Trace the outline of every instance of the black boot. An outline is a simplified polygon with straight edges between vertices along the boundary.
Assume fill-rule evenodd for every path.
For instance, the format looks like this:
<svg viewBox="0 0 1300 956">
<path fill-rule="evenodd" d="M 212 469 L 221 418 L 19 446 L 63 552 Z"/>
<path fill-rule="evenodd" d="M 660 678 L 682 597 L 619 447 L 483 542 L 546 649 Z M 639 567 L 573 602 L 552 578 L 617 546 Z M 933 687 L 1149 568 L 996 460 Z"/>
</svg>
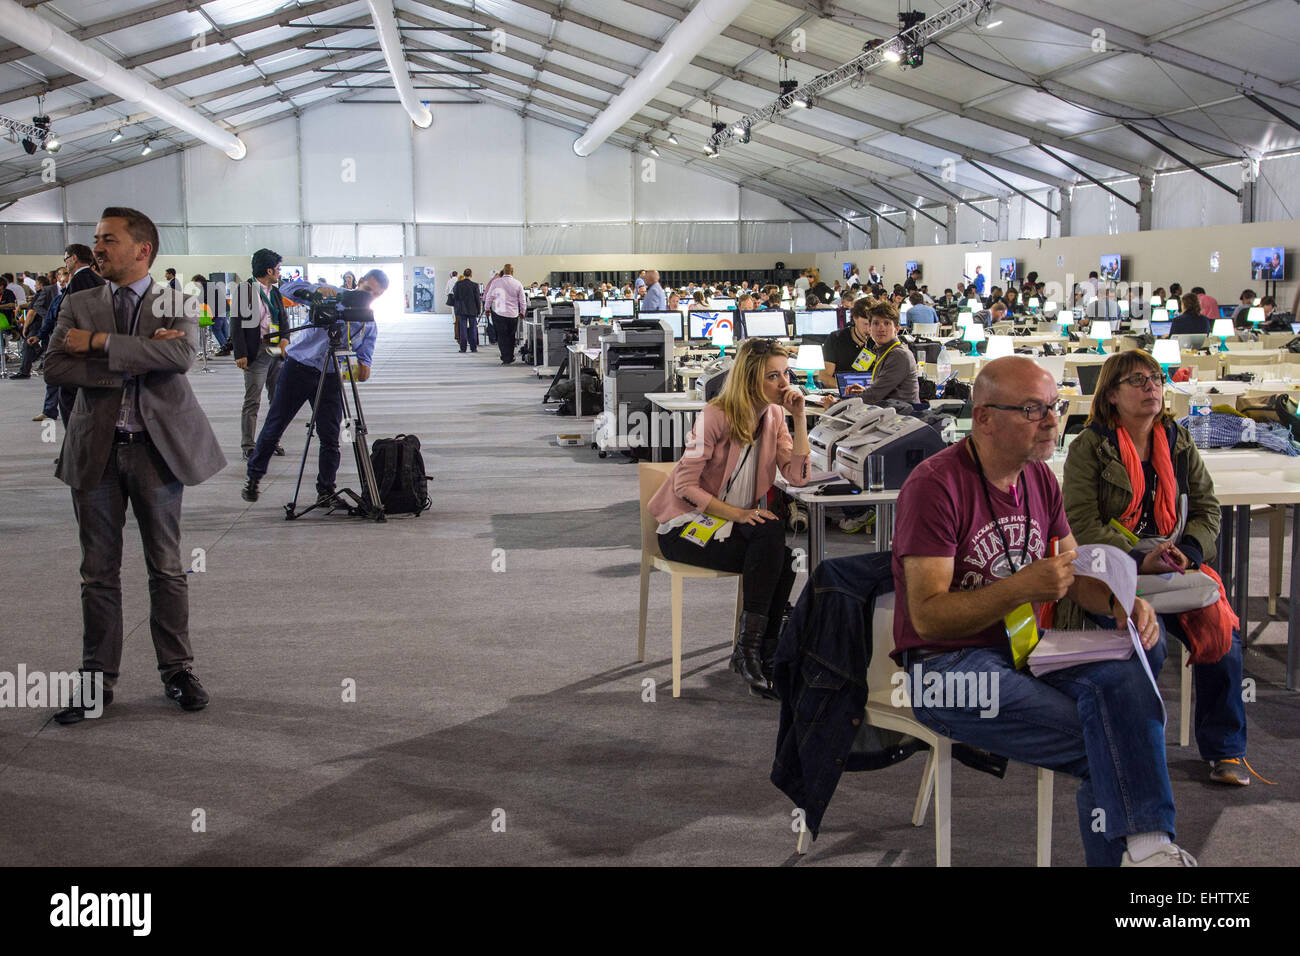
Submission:
<svg viewBox="0 0 1300 956">
<path fill-rule="evenodd" d="M 762 670 L 762 645 L 768 622 L 768 616 L 742 610 L 739 623 L 739 633 L 731 660 L 731 669 L 741 675 L 750 685 L 751 691 L 760 694 L 766 693 L 770 686 Z"/>
<path fill-rule="evenodd" d="M 779 695 L 775 688 L 774 679 L 774 660 L 778 645 L 778 638 L 763 638 L 761 649 L 761 670 L 767 684 L 766 689 L 761 692 L 751 685 L 751 692 L 770 700 L 780 700 Z"/>
</svg>

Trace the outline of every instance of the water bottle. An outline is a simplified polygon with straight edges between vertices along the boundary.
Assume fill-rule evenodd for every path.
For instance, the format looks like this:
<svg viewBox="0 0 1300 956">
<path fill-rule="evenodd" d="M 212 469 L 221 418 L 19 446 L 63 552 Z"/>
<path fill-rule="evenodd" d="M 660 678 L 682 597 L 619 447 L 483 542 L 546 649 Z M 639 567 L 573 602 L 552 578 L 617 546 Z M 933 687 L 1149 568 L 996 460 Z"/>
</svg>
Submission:
<svg viewBox="0 0 1300 956">
<path fill-rule="evenodd" d="M 937 391 L 937 397 L 942 397 L 943 391 L 947 381 L 951 373 L 951 364 L 947 357 L 946 349 L 942 349 L 939 354 L 939 358 L 937 364 L 938 386 Z"/>
<path fill-rule="evenodd" d="M 1210 414 L 1210 403 L 1208 395 L 1204 387 L 1197 386 L 1189 405 L 1189 412 L 1190 416 L 1193 420 Z"/>
</svg>

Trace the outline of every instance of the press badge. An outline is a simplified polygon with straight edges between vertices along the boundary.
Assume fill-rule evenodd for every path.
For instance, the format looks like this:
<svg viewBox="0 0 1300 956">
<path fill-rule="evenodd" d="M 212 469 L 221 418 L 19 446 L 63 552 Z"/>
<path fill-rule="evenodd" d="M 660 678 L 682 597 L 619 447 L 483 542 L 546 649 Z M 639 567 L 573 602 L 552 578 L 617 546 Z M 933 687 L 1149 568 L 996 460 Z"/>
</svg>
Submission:
<svg viewBox="0 0 1300 956">
<path fill-rule="evenodd" d="M 1039 641 L 1039 633 L 1032 605 L 1027 602 L 1014 609 L 1003 618 L 1013 656 L 1013 666 L 1018 670 L 1024 667 L 1030 654 Z"/>
<path fill-rule="evenodd" d="M 704 513 L 701 518 L 686 525 L 679 536 L 703 548 L 720 528 L 727 523 L 726 520 Z"/>
</svg>

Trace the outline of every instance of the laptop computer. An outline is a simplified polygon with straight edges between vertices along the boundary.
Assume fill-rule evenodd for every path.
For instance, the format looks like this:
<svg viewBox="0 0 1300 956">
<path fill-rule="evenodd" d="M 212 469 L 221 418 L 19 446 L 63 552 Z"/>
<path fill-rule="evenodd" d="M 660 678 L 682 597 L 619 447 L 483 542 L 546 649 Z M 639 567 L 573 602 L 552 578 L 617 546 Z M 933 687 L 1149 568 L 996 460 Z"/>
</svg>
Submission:
<svg viewBox="0 0 1300 956">
<path fill-rule="evenodd" d="M 852 372 L 835 372 L 840 396 L 844 398 L 847 387 L 851 385 L 859 385 L 865 389 L 871 385 L 873 373 L 867 372 L 852 371 Z"/>
<path fill-rule="evenodd" d="M 1162 321 L 1152 320 L 1150 323 L 1150 331 L 1153 336 L 1158 338 L 1162 338 L 1166 337 L 1170 334 L 1172 326 L 1172 321 Z"/>
</svg>

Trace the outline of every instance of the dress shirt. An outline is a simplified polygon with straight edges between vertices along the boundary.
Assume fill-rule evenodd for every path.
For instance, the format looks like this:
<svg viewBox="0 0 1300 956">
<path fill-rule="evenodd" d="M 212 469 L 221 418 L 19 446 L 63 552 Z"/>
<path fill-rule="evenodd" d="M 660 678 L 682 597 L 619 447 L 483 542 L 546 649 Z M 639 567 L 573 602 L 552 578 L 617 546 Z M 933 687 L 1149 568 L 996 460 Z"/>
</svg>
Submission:
<svg viewBox="0 0 1300 956">
<path fill-rule="evenodd" d="M 648 286 L 642 304 L 642 309 L 646 311 L 661 311 L 666 310 L 666 297 L 662 286 L 657 282 Z"/>
<path fill-rule="evenodd" d="M 295 334 L 286 351 L 287 357 L 321 371 L 334 372 L 334 368 L 326 369 L 329 347 L 329 330 L 325 328 L 311 327 Z M 349 347 L 355 352 L 359 363 L 371 366 L 377 333 L 376 324 L 372 322 L 362 323 L 347 323 L 347 332 L 344 336 L 344 345 Z"/>
<path fill-rule="evenodd" d="M 136 376 L 129 376 L 125 380 L 118 427 L 129 432 L 146 431 L 140 419 L 138 399 L 138 381 Z M 130 304 L 134 311 L 130 329 L 124 333 L 119 332 L 114 334 L 136 335 L 140 314 L 143 308 L 142 300 L 153 284 L 153 278 L 147 275 L 127 285 L 133 294 Z M 108 283 L 116 320 L 116 297 L 119 286 L 112 282 Z M 106 354 L 110 351 L 113 334 L 108 334 L 104 344 Z"/>
</svg>

